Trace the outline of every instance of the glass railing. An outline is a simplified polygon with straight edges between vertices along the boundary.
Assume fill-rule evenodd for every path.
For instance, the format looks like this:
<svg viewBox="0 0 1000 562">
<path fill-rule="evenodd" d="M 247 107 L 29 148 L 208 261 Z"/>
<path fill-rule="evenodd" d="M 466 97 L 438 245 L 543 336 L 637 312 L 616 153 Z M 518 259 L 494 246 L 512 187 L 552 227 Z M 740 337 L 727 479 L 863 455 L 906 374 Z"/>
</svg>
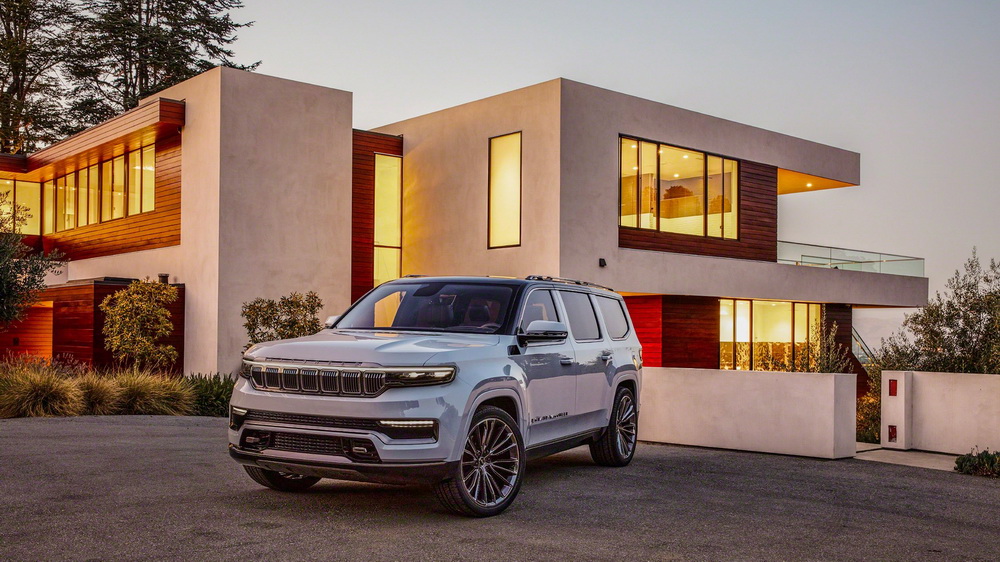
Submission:
<svg viewBox="0 0 1000 562">
<path fill-rule="evenodd" d="M 914 257 L 806 244 L 778 241 L 777 253 L 779 263 L 835 269 L 920 277 L 924 277 L 924 259 Z"/>
<path fill-rule="evenodd" d="M 858 331 L 852 327 L 852 351 L 856 358 L 866 367 L 871 364 L 874 355 Z"/>
</svg>

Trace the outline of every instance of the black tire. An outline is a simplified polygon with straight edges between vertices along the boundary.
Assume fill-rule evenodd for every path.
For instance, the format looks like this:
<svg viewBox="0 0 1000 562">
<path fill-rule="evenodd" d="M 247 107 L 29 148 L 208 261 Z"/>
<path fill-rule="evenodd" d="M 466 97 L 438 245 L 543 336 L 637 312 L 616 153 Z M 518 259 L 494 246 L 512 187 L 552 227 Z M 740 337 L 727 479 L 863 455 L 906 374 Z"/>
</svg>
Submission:
<svg viewBox="0 0 1000 562">
<path fill-rule="evenodd" d="M 443 506 L 456 513 L 472 517 L 490 517 L 503 512 L 513 501 L 519 491 L 525 470 L 526 460 L 522 438 L 515 420 L 503 410 L 492 406 L 483 406 L 474 415 L 465 441 L 461 460 L 450 477 L 434 485 L 435 494 Z"/>
<path fill-rule="evenodd" d="M 617 389 L 608 427 L 600 438 L 590 443 L 590 452 L 595 463 L 605 466 L 619 467 L 629 465 L 634 455 L 637 443 L 636 435 L 638 423 L 638 412 L 633 392 L 627 387 L 622 386 Z"/>
<path fill-rule="evenodd" d="M 278 491 L 287 492 L 300 492 L 309 488 L 318 482 L 321 478 L 286 473 L 269 470 L 254 466 L 243 465 L 248 475 L 256 482 L 264 486 Z"/>
</svg>

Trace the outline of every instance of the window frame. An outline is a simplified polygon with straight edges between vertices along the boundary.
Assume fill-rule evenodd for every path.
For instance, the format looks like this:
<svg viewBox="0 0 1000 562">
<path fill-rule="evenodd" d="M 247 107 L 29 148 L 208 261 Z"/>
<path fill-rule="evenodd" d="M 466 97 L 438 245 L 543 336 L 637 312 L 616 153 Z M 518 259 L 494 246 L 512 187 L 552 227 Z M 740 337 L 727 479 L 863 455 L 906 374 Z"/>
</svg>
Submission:
<svg viewBox="0 0 1000 562">
<path fill-rule="evenodd" d="M 796 344 L 795 338 L 796 328 L 795 310 L 797 305 L 805 305 L 807 310 L 806 317 L 806 365 L 810 364 L 814 360 L 811 356 L 812 336 L 811 329 L 813 318 L 812 306 L 816 304 L 820 307 L 818 311 L 819 317 L 815 319 L 820 325 L 821 330 L 829 328 L 822 324 L 823 308 L 827 303 L 819 303 L 804 301 L 777 301 L 766 299 L 724 298 L 718 298 L 720 314 L 720 326 L 722 301 L 730 301 L 733 305 L 732 326 L 733 340 L 732 361 L 733 367 L 729 369 L 722 369 L 722 357 L 720 348 L 719 369 L 737 371 L 738 362 L 736 358 L 737 335 L 737 302 L 744 302 L 749 303 L 748 311 L 749 341 L 749 371 L 755 371 L 756 361 L 754 346 L 757 342 L 754 337 L 754 303 L 761 302 L 787 303 L 791 305 L 790 320 L 790 328 L 791 338 L 789 342 L 791 358 L 791 364 L 794 368 L 798 363 L 796 357 L 798 353 L 795 348 Z M 720 345 L 724 342 L 720 338 Z"/>
<path fill-rule="evenodd" d="M 618 133 L 618 150 L 619 154 L 618 167 L 618 227 L 645 232 L 652 232 L 664 234 L 731 242 L 740 242 L 742 231 L 740 218 L 743 211 L 742 190 L 742 182 L 738 182 L 735 196 L 733 199 L 736 204 L 737 212 L 735 237 L 717 236 L 708 235 L 709 202 L 708 197 L 708 157 L 715 157 L 723 159 L 723 164 L 728 160 L 736 163 L 736 174 L 739 181 L 743 160 L 741 159 L 682 145 L 663 142 L 624 133 Z M 661 157 L 658 149 L 656 166 L 657 180 L 656 184 L 657 198 L 655 222 L 657 228 L 644 228 L 640 226 L 639 203 L 641 199 L 641 182 L 637 176 L 635 191 L 636 202 L 634 215 L 636 219 L 636 226 L 627 226 L 622 224 L 622 178 L 621 174 L 622 150 L 622 142 L 625 138 L 637 143 L 637 150 L 641 151 L 641 142 L 651 143 L 656 145 L 699 153 L 703 155 L 703 209 L 702 213 L 703 221 L 703 234 L 699 235 L 664 231 L 660 227 L 660 209 L 661 205 L 659 179 Z M 641 169 L 641 153 L 638 158 L 638 164 Z"/>
<path fill-rule="evenodd" d="M 523 238 L 523 134 L 523 129 L 488 137 L 487 177 L 487 250 L 495 249 L 521 247 Z M 517 244 L 499 245 L 492 245 L 491 237 L 492 223 L 492 168 L 493 140 L 505 137 L 519 134 L 518 171 L 518 240 Z"/>
<path fill-rule="evenodd" d="M 523 321 L 525 313 L 527 309 L 528 301 L 533 293 L 537 291 L 547 291 L 552 302 L 557 322 L 564 322 L 559 310 L 559 306 L 555 297 L 552 293 L 555 289 L 548 287 L 534 287 L 529 290 L 522 296 L 515 324 L 514 325 L 515 335 L 521 334 L 521 325 Z M 563 342 L 531 342 L 534 343 L 544 343 L 548 345 Z"/>
</svg>

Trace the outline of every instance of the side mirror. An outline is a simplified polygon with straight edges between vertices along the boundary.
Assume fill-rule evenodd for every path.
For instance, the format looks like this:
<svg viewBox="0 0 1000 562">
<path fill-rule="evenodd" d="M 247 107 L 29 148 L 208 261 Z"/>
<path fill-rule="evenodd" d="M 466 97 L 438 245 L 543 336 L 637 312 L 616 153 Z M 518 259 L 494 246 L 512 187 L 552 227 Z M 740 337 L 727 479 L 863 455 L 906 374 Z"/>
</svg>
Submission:
<svg viewBox="0 0 1000 562">
<path fill-rule="evenodd" d="M 326 320 L 324 324 L 325 329 L 326 328 L 332 328 L 335 323 L 339 320 L 340 316 L 341 315 L 330 315 Z"/>
<path fill-rule="evenodd" d="M 518 342 L 522 345 L 533 342 L 552 342 L 564 340 L 568 337 L 568 331 L 566 325 L 561 322 L 539 320 L 535 320 L 530 323 L 525 331 L 517 336 Z"/>
</svg>

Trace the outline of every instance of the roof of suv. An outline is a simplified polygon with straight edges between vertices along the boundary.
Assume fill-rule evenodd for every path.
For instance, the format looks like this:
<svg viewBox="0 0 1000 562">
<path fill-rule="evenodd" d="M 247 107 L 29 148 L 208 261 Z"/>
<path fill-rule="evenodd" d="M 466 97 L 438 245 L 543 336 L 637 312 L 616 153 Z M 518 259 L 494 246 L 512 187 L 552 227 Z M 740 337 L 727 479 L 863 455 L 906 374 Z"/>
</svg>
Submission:
<svg viewBox="0 0 1000 562">
<path fill-rule="evenodd" d="M 531 275 L 524 278 L 477 276 L 434 276 L 408 275 L 389 282 L 394 283 L 412 281 L 440 281 L 470 283 L 499 283 L 511 285 L 535 285 L 542 284 L 552 286 L 567 286 L 612 292 L 616 292 L 608 287 L 584 281 L 558 277 Z"/>
</svg>

